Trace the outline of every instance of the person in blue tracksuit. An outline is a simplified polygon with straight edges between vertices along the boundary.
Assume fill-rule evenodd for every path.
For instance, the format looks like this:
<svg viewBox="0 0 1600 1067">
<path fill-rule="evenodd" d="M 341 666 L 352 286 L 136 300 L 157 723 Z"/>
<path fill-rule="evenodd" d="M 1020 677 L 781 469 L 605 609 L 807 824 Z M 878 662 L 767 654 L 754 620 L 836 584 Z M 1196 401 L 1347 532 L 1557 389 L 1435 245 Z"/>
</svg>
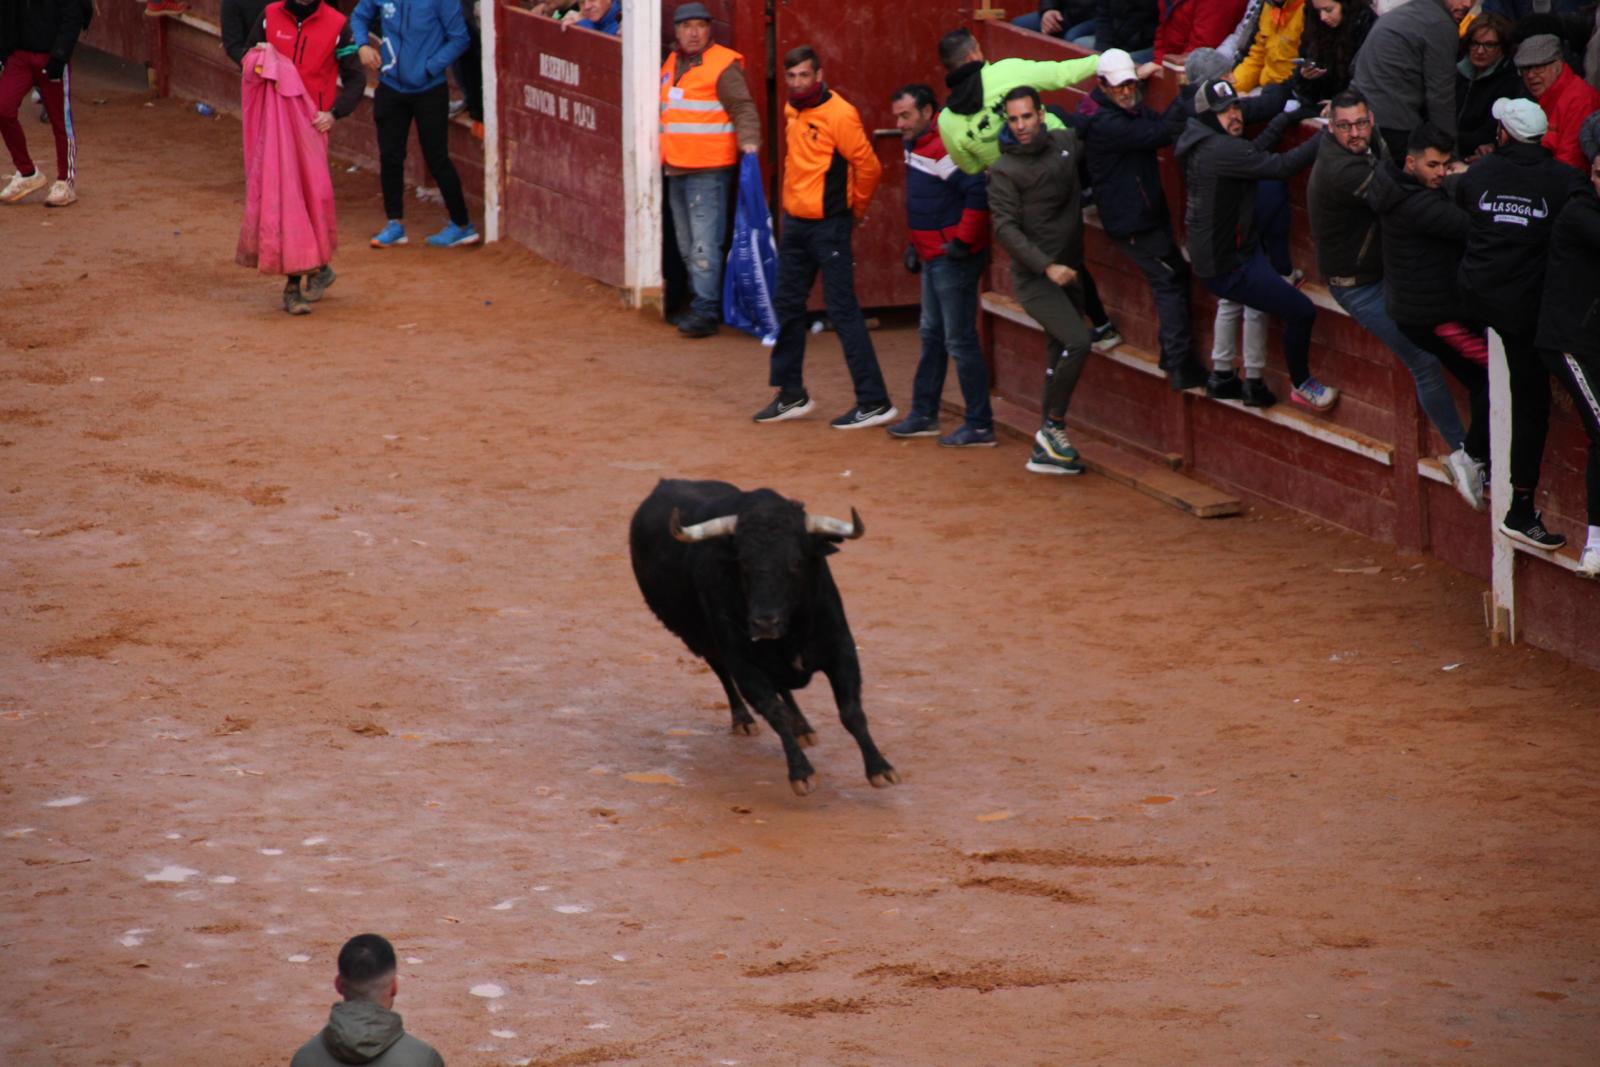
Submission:
<svg viewBox="0 0 1600 1067">
<path fill-rule="evenodd" d="M 410 126 L 414 120 L 427 168 L 439 188 L 451 220 L 443 230 L 426 238 L 436 248 L 476 244 L 482 238 L 470 221 L 461 182 L 448 153 L 449 100 L 446 74 L 452 63 L 467 49 L 470 39 L 460 0 L 360 0 L 349 19 L 364 67 L 381 72 L 373 106 L 380 154 L 380 177 L 388 224 L 370 242 L 375 249 L 407 244 L 404 226 L 404 170 Z"/>
</svg>

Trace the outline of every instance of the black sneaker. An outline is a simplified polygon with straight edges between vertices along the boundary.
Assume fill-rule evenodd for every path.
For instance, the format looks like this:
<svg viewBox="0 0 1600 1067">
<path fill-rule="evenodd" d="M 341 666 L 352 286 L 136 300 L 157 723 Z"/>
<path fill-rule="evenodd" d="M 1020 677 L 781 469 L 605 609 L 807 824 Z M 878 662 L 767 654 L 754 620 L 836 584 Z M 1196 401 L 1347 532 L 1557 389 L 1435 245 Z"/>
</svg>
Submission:
<svg viewBox="0 0 1600 1067">
<path fill-rule="evenodd" d="M 1567 543 L 1564 536 L 1550 532 L 1543 526 L 1541 513 L 1536 511 L 1526 518 L 1508 513 L 1500 525 L 1500 531 L 1512 539 L 1533 548 L 1546 551 L 1553 551 L 1561 548 Z"/>
<path fill-rule="evenodd" d="M 1205 381 L 1206 396 L 1213 399 L 1234 400 L 1243 398 L 1243 383 L 1236 373 L 1230 370 L 1226 372 L 1212 371 Z"/>
<path fill-rule="evenodd" d="M 1277 398 L 1263 380 L 1258 378 L 1246 378 L 1243 383 L 1242 398 L 1245 406 L 1263 409 L 1270 408 L 1277 402 Z"/>
<path fill-rule="evenodd" d="M 1186 360 L 1181 364 L 1168 372 L 1168 378 L 1169 388 L 1174 391 L 1182 391 L 1204 385 L 1209 387 L 1210 381 L 1205 371 L 1196 363 L 1191 360 Z"/>
<path fill-rule="evenodd" d="M 858 405 L 829 423 L 834 429 L 847 430 L 871 427 L 890 422 L 898 416 L 898 410 L 891 404 L 886 403 L 866 407 Z"/>
<path fill-rule="evenodd" d="M 753 416 L 753 421 L 760 423 L 768 423 L 800 417 L 812 411 L 813 404 L 807 393 L 801 392 L 798 397 L 788 396 L 779 391 L 770 403 Z"/>
<path fill-rule="evenodd" d="M 701 338 L 715 335 L 719 328 L 717 323 L 711 319 L 691 313 L 680 320 L 677 325 L 678 331 L 684 336 L 691 338 Z"/>
<path fill-rule="evenodd" d="M 932 419 L 914 414 L 887 428 L 887 432 L 891 437 L 902 438 L 929 436 L 938 436 L 940 432 L 940 427 L 937 419 Z"/>
</svg>

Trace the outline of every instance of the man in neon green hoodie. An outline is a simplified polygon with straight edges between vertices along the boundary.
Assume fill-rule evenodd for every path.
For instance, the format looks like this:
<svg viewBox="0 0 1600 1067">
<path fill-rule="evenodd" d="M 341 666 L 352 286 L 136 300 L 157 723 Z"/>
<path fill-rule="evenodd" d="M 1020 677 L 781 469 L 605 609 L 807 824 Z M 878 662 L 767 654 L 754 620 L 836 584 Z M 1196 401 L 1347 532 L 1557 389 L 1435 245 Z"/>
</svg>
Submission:
<svg viewBox="0 0 1600 1067">
<path fill-rule="evenodd" d="M 939 134 L 953 162 L 966 173 L 980 174 L 1000 156 L 998 138 L 1005 125 L 1001 102 L 1008 92 L 1020 86 L 1030 86 L 1042 93 L 1062 89 L 1096 76 L 1099 59 L 1097 55 L 1061 61 L 1036 61 L 1010 58 L 987 64 L 977 41 L 967 29 L 959 28 L 944 35 L 939 42 L 940 58 L 947 72 L 946 83 L 951 93 L 938 117 Z M 1046 111 L 1045 125 L 1053 130 L 1064 127 L 1061 121 Z"/>
</svg>

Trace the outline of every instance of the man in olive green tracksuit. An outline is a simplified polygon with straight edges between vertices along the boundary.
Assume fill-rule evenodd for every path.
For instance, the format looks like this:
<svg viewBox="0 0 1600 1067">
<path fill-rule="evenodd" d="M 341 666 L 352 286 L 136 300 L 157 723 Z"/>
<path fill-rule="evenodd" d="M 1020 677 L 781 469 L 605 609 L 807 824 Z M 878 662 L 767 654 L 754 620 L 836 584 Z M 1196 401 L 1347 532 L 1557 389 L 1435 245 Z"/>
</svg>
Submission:
<svg viewBox="0 0 1600 1067">
<path fill-rule="evenodd" d="M 338 956 L 338 974 L 333 984 L 344 1000 L 332 1006 L 328 1025 L 295 1053 L 290 1067 L 347 1067 L 361 1064 L 370 1067 L 444 1067 L 444 1060 L 431 1046 L 404 1032 L 402 1017 L 391 1010 L 398 988 L 396 956 L 392 944 L 378 934 L 362 934 L 349 940 Z"/>
<path fill-rule="evenodd" d="M 1005 123 L 1001 102 L 1009 91 L 1025 85 L 1042 92 L 1062 89 L 1096 76 L 1099 59 L 1097 55 L 1062 61 L 1033 61 L 1013 58 L 987 63 L 975 38 L 964 28 L 948 32 L 939 43 L 940 58 L 947 72 L 946 83 L 951 92 L 937 118 L 940 137 L 953 162 L 966 173 L 982 173 L 1000 154 L 998 140 Z M 1043 121 L 1048 129 L 1063 129 L 1062 122 L 1047 112 Z"/>
</svg>

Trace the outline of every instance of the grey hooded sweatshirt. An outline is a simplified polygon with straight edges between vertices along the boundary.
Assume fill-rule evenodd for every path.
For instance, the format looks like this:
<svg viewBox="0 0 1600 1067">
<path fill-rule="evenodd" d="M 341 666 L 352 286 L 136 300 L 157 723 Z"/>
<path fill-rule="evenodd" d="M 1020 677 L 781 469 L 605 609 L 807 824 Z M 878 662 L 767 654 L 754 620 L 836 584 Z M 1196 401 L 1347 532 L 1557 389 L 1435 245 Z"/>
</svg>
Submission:
<svg viewBox="0 0 1600 1067">
<path fill-rule="evenodd" d="M 375 1003 L 364 1001 L 344 1001 L 333 1005 L 327 1026 L 297 1051 L 292 1060 L 291 1067 L 346 1067 L 350 1065 L 370 1065 L 374 1067 L 444 1067 L 444 1060 L 431 1046 L 405 1033 L 401 1016 Z"/>
</svg>

